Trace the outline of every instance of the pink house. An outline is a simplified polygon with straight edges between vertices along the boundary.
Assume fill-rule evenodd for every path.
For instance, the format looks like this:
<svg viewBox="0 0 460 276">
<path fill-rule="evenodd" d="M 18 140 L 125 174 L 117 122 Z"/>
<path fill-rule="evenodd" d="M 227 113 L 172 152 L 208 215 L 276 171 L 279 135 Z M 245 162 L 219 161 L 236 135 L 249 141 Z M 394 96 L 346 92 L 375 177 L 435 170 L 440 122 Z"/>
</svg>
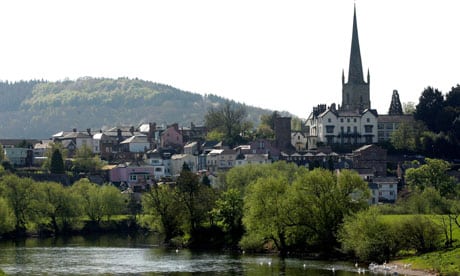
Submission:
<svg viewBox="0 0 460 276">
<path fill-rule="evenodd" d="M 153 184 L 154 174 L 154 167 L 149 165 L 140 164 L 134 163 L 127 163 L 118 165 L 110 170 L 109 175 L 110 182 L 121 187 L 131 188 L 135 192 L 140 192 L 146 190 L 147 186 Z"/>
<path fill-rule="evenodd" d="M 183 145 L 183 137 L 178 128 L 178 124 L 174 124 L 170 126 L 167 129 L 161 133 L 161 147 L 182 147 Z"/>
</svg>

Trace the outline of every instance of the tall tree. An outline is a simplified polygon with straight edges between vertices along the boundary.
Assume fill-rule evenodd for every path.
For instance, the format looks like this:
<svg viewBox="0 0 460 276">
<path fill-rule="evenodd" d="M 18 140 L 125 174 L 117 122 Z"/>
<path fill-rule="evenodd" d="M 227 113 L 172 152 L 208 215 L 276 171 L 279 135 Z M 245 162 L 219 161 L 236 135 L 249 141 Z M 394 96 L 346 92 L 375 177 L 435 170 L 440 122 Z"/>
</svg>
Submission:
<svg viewBox="0 0 460 276">
<path fill-rule="evenodd" d="M 244 124 L 246 119 L 247 113 L 245 106 L 241 105 L 236 105 L 234 102 L 226 101 L 223 105 L 218 108 L 211 108 L 205 116 L 205 124 L 207 128 L 211 131 L 216 130 L 220 132 L 224 135 L 225 142 L 232 146 L 236 144 L 240 141 L 241 137 L 242 127 Z"/>
<path fill-rule="evenodd" d="M 440 129 L 438 123 L 439 115 L 442 111 L 444 107 L 444 98 L 442 94 L 439 90 L 432 87 L 427 87 L 422 93 L 419 99 L 419 102 L 416 107 L 416 110 L 414 114 L 414 119 L 423 121 L 429 129 L 435 132 L 439 132 Z"/>
<path fill-rule="evenodd" d="M 65 173 L 64 161 L 63 160 L 61 152 L 59 149 L 54 149 L 54 150 L 51 157 L 50 168 L 50 172 L 56 174 L 61 174 Z"/>
<path fill-rule="evenodd" d="M 77 172 L 93 172 L 101 169 L 103 165 L 103 164 L 99 156 L 94 155 L 91 148 L 87 145 L 83 145 L 83 146 L 77 149 L 75 155 L 74 161 L 73 170 Z"/>
</svg>

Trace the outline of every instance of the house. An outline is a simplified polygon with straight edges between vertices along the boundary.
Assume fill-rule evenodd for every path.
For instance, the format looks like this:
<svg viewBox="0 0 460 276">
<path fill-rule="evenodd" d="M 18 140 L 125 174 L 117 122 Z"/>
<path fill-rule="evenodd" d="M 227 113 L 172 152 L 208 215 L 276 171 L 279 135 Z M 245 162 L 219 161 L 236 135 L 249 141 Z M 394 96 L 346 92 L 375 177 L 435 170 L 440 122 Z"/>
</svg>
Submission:
<svg viewBox="0 0 460 276">
<path fill-rule="evenodd" d="M 104 160 L 111 160 L 113 156 L 114 151 L 114 147 L 115 149 L 117 144 L 117 140 L 115 137 L 107 135 L 101 132 L 100 132 L 93 135 L 93 153 L 98 154 L 99 154 L 101 159 Z"/>
<path fill-rule="evenodd" d="M 172 176 L 176 176 L 180 174 L 182 170 L 184 163 L 188 165 L 189 169 L 193 172 L 197 172 L 197 157 L 193 155 L 187 154 L 175 154 L 171 156 L 171 174 Z"/>
<path fill-rule="evenodd" d="M 69 156 L 73 156 L 76 150 L 81 148 L 84 146 L 86 146 L 93 150 L 93 144 L 91 130 L 89 129 L 85 132 L 81 132 L 74 128 L 72 132 L 66 132 L 62 131 L 53 135 L 52 137 L 52 141 L 60 143 L 68 150 Z"/>
<path fill-rule="evenodd" d="M 33 145 L 33 152 L 34 158 L 40 158 L 45 157 L 46 153 L 47 150 L 51 149 L 52 140 L 41 140 L 41 141 Z"/>
<path fill-rule="evenodd" d="M 227 170 L 233 168 L 235 165 L 238 154 L 238 152 L 234 150 L 228 149 L 215 149 L 213 150 L 207 154 L 206 160 L 207 164 L 207 170 L 212 173 L 222 170 Z"/>
<path fill-rule="evenodd" d="M 195 142 L 190 142 L 185 145 L 184 148 L 184 153 L 187 154 L 194 155 L 198 155 L 199 153 L 199 147 L 198 142 L 194 141 Z"/>
<path fill-rule="evenodd" d="M 394 203 L 397 199 L 398 193 L 398 179 L 395 177 L 375 177 L 372 181 L 373 184 L 377 185 L 378 191 L 378 202 L 390 203 Z"/>
<path fill-rule="evenodd" d="M 34 158 L 33 157 L 33 149 L 25 148 L 10 147 L 6 147 L 5 146 L 4 151 L 6 157 L 12 165 L 17 166 L 32 166 Z"/>
<path fill-rule="evenodd" d="M 307 150 L 308 142 L 308 138 L 305 133 L 297 131 L 295 131 L 291 133 L 291 143 L 297 152 L 303 152 Z"/>
<path fill-rule="evenodd" d="M 171 171 L 171 157 L 176 153 L 173 151 L 161 149 L 155 149 L 147 152 L 144 157 L 144 161 L 148 164 L 154 167 L 155 175 L 155 179 L 159 180 L 160 179 L 170 177 L 172 176 Z"/>
<path fill-rule="evenodd" d="M 124 188 L 131 188 L 135 192 L 140 192 L 145 190 L 149 188 L 149 186 L 153 184 L 154 174 L 154 167 L 150 165 L 138 163 L 125 163 L 116 166 L 110 169 L 109 174 L 109 179 L 111 183 L 119 187 Z"/>
<path fill-rule="evenodd" d="M 366 145 L 357 149 L 352 152 L 351 157 L 353 164 L 353 169 L 371 169 L 374 176 L 387 176 L 387 151 L 384 149 L 376 145 Z"/>
<path fill-rule="evenodd" d="M 120 144 L 120 148 L 122 152 L 141 153 L 143 153 L 149 150 L 150 150 L 150 143 L 148 140 L 147 136 L 143 135 L 135 135 L 123 140 Z"/>
<path fill-rule="evenodd" d="M 248 164 L 268 164 L 272 163 L 272 160 L 270 159 L 268 154 L 246 154 L 238 157 L 235 162 L 235 166 L 242 166 Z"/>
<path fill-rule="evenodd" d="M 161 133 L 161 139 L 160 146 L 164 148 L 170 147 L 177 148 L 182 148 L 183 144 L 183 137 L 181 133 L 180 134 L 178 126 L 177 124 L 173 124 Z"/>
</svg>

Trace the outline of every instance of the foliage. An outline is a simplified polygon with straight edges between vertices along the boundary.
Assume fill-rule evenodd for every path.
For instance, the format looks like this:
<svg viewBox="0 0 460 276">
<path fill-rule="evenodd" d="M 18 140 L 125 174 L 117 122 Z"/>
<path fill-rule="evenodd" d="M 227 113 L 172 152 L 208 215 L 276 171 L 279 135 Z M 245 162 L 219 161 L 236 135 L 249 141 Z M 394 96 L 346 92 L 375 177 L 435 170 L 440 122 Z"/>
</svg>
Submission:
<svg viewBox="0 0 460 276">
<path fill-rule="evenodd" d="M 391 143 L 395 149 L 399 150 L 403 150 L 411 152 L 414 152 L 421 149 L 422 140 L 422 134 L 426 128 L 421 121 L 417 121 L 411 124 L 403 122 L 399 124 L 398 129 L 394 131 L 391 135 L 390 139 Z"/>
<path fill-rule="evenodd" d="M 243 131 L 242 126 L 246 123 L 247 111 L 245 106 L 240 105 L 238 106 L 235 102 L 226 101 L 223 105 L 217 108 L 211 108 L 205 116 L 205 124 L 208 130 L 212 131 L 214 130 L 219 132 L 223 134 L 225 142 L 232 146 L 237 144 L 241 139 L 240 135 Z"/>
<path fill-rule="evenodd" d="M 183 91 L 167 85 L 137 79 L 121 78 L 115 79 L 86 77 L 75 80 L 67 80 L 55 82 L 31 81 L 13 83 L 9 82 L 0 82 L 0 95 L 3 100 L 0 104 L 0 118 L 3 123 L 0 127 L 0 135 L 5 138 L 26 137 L 47 137 L 59 130 L 66 130 L 70 126 L 97 129 L 106 126 L 124 124 L 132 124 L 132 122 L 177 122 L 183 125 L 188 125 L 192 122 L 202 123 L 207 110 L 212 107 L 223 103 L 227 100 L 211 94 L 205 95 Z M 261 115 L 268 112 L 264 109 L 247 106 L 248 120 L 258 126 Z M 155 112 L 150 111 L 154 108 Z"/>
<path fill-rule="evenodd" d="M 281 162 L 273 164 L 261 167 L 263 175 L 255 178 L 248 186 L 245 193 L 243 223 L 247 231 L 241 243 L 242 247 L 253 246 L 258 239 L 260 244 L 272 242 L 281 253 L 285 253 L 288 248 L 303 248 L 307 247 L 319 249 L 330 253 L 337 244 L 337 231 L 343 220 L 344 216 L 359 210 L 365 206 L 369 195 L 367 186 L 361 178 L 355 173 L 344 171 L 337 177 L 331 172 L 323 169 L 316 169 L 312 171 Z"/>
<path fill-rule="evenodd" d="M 343 249 L 348 252 L 353 252 L 356 257 L 363 261 L 383 262 L 388 260 L 398 252 L 400 248 L 399 246 L 400 242 L 397 238 L 399 237 L 393 224 L 389 224 L 382 221 L 380 217 L 381 216 L 376 208 L 370 208 L 346 217 L 342 226 L 339 232 L 339 240 L 341 241 Z"/>
<path fill-rule="evenodd" d="M 92 150 L 89 146 L 85 145 L 83 145 L 83 146 L 77 149 L 75 155 L 73 163 L 73 170 L 76 172 L 94 172 L 99 170 L 103 167 L 103 163 L 100 158 L 100 157 L 93 154 Z"/>
<path fill-rule="evenodd" d="M 98 225 L 105 215 L 108 221 L 112 215 L 121 213 L 121 212 L 125 207 L 125 199 L 118 189 L 116 187 L 107 185 L 102 186 L 92 183 L 84 177 L 72 185 L 71 192 L 75 193 L 78 197 L 79 202 L 78 203 L 82 208 L 85 215 L 87 215 L 91 222 Z"/>
<path fill-rule="evenodd" d="M 418 216 L 413 216 L 407 219 L 402 222 L 401 229 L 400 233 L 404 233 L 401 237 L 403 241 L 404 247 L 408 249 L 415 249 L 419 253 L 424 253 L 433 251 L 439 248 L 441 243 L 441 227 L 435 223 L 430 219 L 424 216 L 416 215 Z"/>
<path fill-rule="evenodd" d="M 448 162 L 442 160 L 426 158 L 426 164 L 422 165 L 417 168 L 411 168 L 407 169 L 406 174 L 406 181 L 408 185 L 414 189 L 419 189 L 422 191 L 428 187 L 433 187 L 438 190 L 441 196 L 452 196 L 455 192 L 456 181 L 446 173 L 450 166 Z"/>
<path fill-rule="evenodd" d="M 36 187 L 31 179 L 27 178 L 20 178 L 14 175 L 7 175 L 0 181 L 0 196 L 7 200 L 9 205 L 13 211 L 15 224 L 15 230 L 19 233 L 26 231 L 26 224 L 30 221 L 35 221 L 36 217 L 37 204 L 39 199 L 39 196 L 36 191 Z"/>
<path fill-rule="evenodd" d="M 439 90 L 432 87 L 427 87 L 422 93 L 419 99 L 419 103 L 417 104 L 416 109 L 414 116 L 416 120 L 420 120 L 424 122 L 430 130 L 437 132 L 441 131 L 440 130 L 438 122 L 438 116 L 441 112 L 444 106 L 444 98 L 442 94 Z"/>
<path fill-rule="evenodd" d="M 64 161 L 63 160 L 61 152 L 57 149 L 55 149 L 51 157 L 50 170 L 51 173 L 57 174 L 61 174 L 65 173 Z"/>
<path fill-rule="evenodd" d="M 13 211 L 9 205 L 6 199 L 2 197 L 0 197 L 0 236 L 4 233 L 10 232 L 10 231 L 14 230 L 15 223 L 15 219 Z"/>
<path fill-rule="evenodd" d="M 80 206 L 78 200 L 77 195 L 69 192 L 69 188 L 65 188 L 62 184 L 51 182 L 44 182 L 46 183 L 41 183 L 37 186 L 41 196 L 39 207 L 41 212 L 41 216 L 51 225 L 54 233 L 66 232 L 72 228 L 81 214 Z"/>
<path fill-rule="evenodd" d="M 6 160 L 7 160 L 4 150 L 4 148 L 2 144 L 0 144 L 0 162 L 2 162 Z"/>
<path fill-rule="evenodd" d="M 176 189 L 167 185 L 156 185 L 147 192 L 142 195 L 142 205 L 144 209 L 144 213 L 152 215 L 160 224 L 160 230 L 165 236 L 164 241 L 168 242 L 173 238 L 182 234 L 181 226 L 182 220 L 182 214 L 183 206 L 179 200 Z"/>
</svg>

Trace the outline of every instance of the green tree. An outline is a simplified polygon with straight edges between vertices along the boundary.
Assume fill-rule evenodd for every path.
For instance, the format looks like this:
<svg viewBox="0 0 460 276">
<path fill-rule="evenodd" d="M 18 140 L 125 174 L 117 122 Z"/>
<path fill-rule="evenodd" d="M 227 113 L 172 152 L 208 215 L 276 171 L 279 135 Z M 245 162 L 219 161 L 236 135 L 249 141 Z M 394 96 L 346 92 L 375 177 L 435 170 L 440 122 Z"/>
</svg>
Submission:
<svg viewBox="0 0 460 276">
<path fill-rule="evenodd" d="M 35 182 L 28 178 L 20 178 L 14 175 L 8 175 L 3 177 L 0 183 L 0 195 L 7 200 L 9 205 L 13 211 L 15 223 L 15 231 L 22 234 L 26 229 L 27 222 L 33 222 L 36 218 L 37 203 L 39 196 L 37 192 Z"/>
<path fill-rule="evenodd" d="M 430 219 L 424 216 L 419 215 L 415 216 L 412 216 L 406 219 L 402 223 L 401 232 L 405 235 L 401 235 L 402 241 L 406 249 L 415 249 L 419 253 L 424 253 L 428 252 L 433 251 L 440 247 L 441 235 L 441 228 L 435 223 Z"/>
<path fill-rule="evenodd" d="M 78 200 L 75 194 L 69 192 L 69 188 L 65 188 L 62 184 L 53 182 L 44 182 L 46 183 L 41 183 L 37 186 L 41 193 L 40 207 L 43 217 L 47 219 L 51 225 L 52 228 L 55 233 L 65 232 L 71 229 L 78 219 L 81 214 L 80 204 L 78 204 Z"/>
<path fill-rule="evenodd" d="M 4 148 L 2 144 L 0 144 L 0 163 L 7 160 L 4 150 Z"/>
<path fill-rule="evenodd" d="M 92 172 L 100 170 L 103 166 L 103 162 L 101 161 L 100 157 L 93 154 L 92 150 L 89 146 L 85 145 L 83 145 L 83 146 L 77 149 L 75 155 L 73 163 L 73 170 L 77 172 Z"/>
<path fill-rule="evenodd" d="M 213 108 L 209 110 L 205 116 L 205 124 L 208 130 L 212 131 L 215 130 L 223 134 L 225 142 L 232 146 L 237 144 L 241 138 L 240 133 L 242 133 L 242 127 L 246 121 L 247 113 L 245 106 L 241 105 L 237 106 L 234 102 L 226 101 L 221 107 L 217 108 Z"/>
<path fill-rule="evenodd" d="M 184 162 L 184 166 L 177 180 L 177 190 L 178 198 L 185 207 L 189 230 L 192 237 L 197 234 L 197 230 L 200 225 L 207 217 L 209 211 L 213 208 L 212 204 L 214 201 L 214 196 L 211 188 L 200 183 L 198 176 L 189 170 Z"/>
<path fill-rule="evenodd" d="M 104 185 L 98 187 L 100 195 L 103 211 L 103 215 L 106 216 L 108 222 L 112 215 L 118 215 L 122 214 L 126 207 L 126 197 L 122 194 L 120 190 L 114 186 L 110 185 Z"/>
<path fill-rule="evenodd" d="M 229 189 L 221 194 L 219 198 L 216 202 L 215 207 L 212 211 L 213 216 L 216 220 L 221 222 L 223 226 L 225 232 L 228 233 L 229 239 L 229 243 L 234 246 L 238 243 L 244 231 L 242 222 L 243 212 L 243 199 L 240 192 L 235 189 Z"/>
<path fill-rule="evenodd" d="M 345 217 L 344 222 L 339 230 L 338 237 L 344 251 L 352 253 L 362 261 L 372 261 L 383 262 L 388 260 L 400 250 L 401 242 L 398 238 L 402 236 L 392 224 L 384 223 L 381 218 L 380 214 L 376 208 L 369 208 L 369 209 L 360 211 L 360 212 Z"/>
<path fill-rule="evenodd" d="M 416 105 L 416 109 L 414 115 L 414 119 L 423 121 L 430 130 L 435 132 L 439 132 L 440 130 L 438 123 L 440 118 L 439 116 L 442 111 L 444 107 L 444 98 L 442 94 L 439 90 L 432 87 L 426 87 L 419 99 L 419 103 Z"/>
<path fill-rule="evenodd" d="M 153 215 L 154 219 L 159 222 L 160 230 L 164 235 L 164 241 L 168 242 L 173 238 L 182 234 L 181 227 L 180 229 L 183 217 L 183 207 L 177 195 L 177 191 L 173 188 L 166 185 L 156 185 L 147 192 L 142 195 L 142 205 L 144 209 L 144 213 Z"/>
<path fill-rule="evenodd" d="M 51 173 L 57 174 L 61 174 L 65 173 L 64 161 L 63 160 L 61 152 L 59 149 L 55 149 L 51 157 L 50 170 Z"/>
<path fill-rule="evenodd" d="M 415 110 L 416 110 L 415 107 L 415 103 L 413 102 L 406 102 L 404 103 L 403 104 L 403 113 L 407 115 L 408 114 L 414 114 Z"/>
<path fill-rule="evenodd" d="M 246 196 L 244 200 L 244 208 L 245 212 L 242 221 L 247 231 L 240 244 L 245 248 L 249 248 L 255 246 L 260 246 L 266 243 L 273 242 L 276 247 L 282 255 L 286 253 L 288 244 L 287 240 L 289 229 L 291 224 L 289 220 L 290 214 L 288 206 L 289 199 L 286 195 L 289 182 L 288 178 L 280 173 L 277 176 L 271 175 L 259 178 L 248 186 Z M 254 241 L 259 244 L 250 244 Z"/>
<path fill-rule="evenodd" d="M 448 162 L 438 159 L 425 158 L 426 163 L 417 168 L 409 168 L 406 172 L 406 181 L 411 188 L 423 190 L 428 187 L 433 187 L 440 192 L 441 196 L 445 197 L 448 196 L 455 196 L 456 190 L 455 191 L 456 183 L 455 179 L 447 174 L 447 171 L 451 168 Z"/>
<path fill-rule="evenodd" d="M 12 209 L 9 205 L 7 200 L 5 198 L 1 197 L 0 198 L 0 235 L 11 231 L 14 230 L 15 226 L 15 217 Z"/>
</svg>

